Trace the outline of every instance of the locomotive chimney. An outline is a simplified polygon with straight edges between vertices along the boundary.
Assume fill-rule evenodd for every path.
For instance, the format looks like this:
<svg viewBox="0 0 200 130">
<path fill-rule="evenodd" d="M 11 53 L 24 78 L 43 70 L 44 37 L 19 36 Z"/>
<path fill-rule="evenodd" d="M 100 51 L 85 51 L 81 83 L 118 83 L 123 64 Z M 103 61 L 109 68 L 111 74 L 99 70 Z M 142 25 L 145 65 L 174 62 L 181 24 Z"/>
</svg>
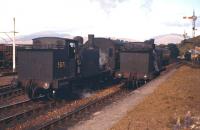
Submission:
<svg viewBox="0 0 200 130">
<path fill-rule="evenodd" d="M 88 42 L 89 46 L 93 48 L 94 46 L 94 34 L 88 34 Z"/>
<path fill-rule="evenodd" d="M 73 39 L 79 42 L 79 45 L 83 45 L 83 40 L 84 42 L 83 37 L 79 36 L 75 36 Z"/>
</svg>

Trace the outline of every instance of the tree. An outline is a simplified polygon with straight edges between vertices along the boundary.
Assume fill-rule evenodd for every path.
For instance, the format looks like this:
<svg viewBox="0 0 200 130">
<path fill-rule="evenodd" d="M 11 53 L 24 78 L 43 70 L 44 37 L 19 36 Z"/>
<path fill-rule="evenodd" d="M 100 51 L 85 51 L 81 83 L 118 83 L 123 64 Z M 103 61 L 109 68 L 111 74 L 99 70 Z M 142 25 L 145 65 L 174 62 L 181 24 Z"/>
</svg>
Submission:
<svg viewBox="0 0 200 130">
<path fill-rule="evenodd" d="M 179 55 L 179 50 L 176 44 L 172 43 L 171 43 L 167 45 L 169 50 L 170 50 L 170 57 L 174 59 L 176 59 Z"/>
</svg>

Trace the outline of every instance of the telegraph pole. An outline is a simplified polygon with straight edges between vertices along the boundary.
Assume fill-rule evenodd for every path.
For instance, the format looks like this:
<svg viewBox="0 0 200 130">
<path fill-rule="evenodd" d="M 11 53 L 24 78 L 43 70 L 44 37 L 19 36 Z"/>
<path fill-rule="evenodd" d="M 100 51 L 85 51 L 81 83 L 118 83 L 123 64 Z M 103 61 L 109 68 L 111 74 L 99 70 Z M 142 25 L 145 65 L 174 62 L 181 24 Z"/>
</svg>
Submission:
<svg viewBox="0 0 200 130">
<path fill-rule="evenodd" d="M 15 51 L 16 53 L 15 44 L 15 32 L 16 34 L 15 29 L 15 16 L 13 19 L 14 24 L 13 37 L 13 72 L 15 72 L 16 68 L 16 56 Z"/>
</svg>

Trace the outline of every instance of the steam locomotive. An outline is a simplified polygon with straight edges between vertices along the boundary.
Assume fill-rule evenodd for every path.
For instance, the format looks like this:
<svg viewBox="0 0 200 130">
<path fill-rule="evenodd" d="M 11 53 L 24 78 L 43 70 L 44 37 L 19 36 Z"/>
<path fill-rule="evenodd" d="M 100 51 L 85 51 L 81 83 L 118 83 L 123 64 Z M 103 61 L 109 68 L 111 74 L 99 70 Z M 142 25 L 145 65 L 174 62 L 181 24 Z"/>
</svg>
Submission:
<svg viewBox="0 0 200 130">
<path fill-rule="evenodd" d="M 29 98 L 33 99 L 38 97 L 44 95 L 50 98 L 60 94 L 63 90 L 63 88 L 68 89 L 67 91 L 70 92 L 70 89 L 74 86 L 86 82 L 110 79 L 125 79 L 130 87 L 135 87 L 138 81 L 150 80 L 156 76 L 154 75 L 158 75 L 162 67 L 162 58 L 160 54 L 156 51 L 154 41 L 153 39 L 143 42 L 138 42 L 132 43 L 118 40 L 114 40 L 107 38 L 95 38 L 94 35 L 88 35 L 88 41 L 83 45 L 83 37 L 76 37 L 72 39 L 53 37 L 41 37 L 33 39 L 33 44 L 32 48 L 26 49 L 19 49 L 17 55 L 18 59 L 18 63 L 17 68 L 19 84 L 24 87 L 27 91 Z"/>
</svg>

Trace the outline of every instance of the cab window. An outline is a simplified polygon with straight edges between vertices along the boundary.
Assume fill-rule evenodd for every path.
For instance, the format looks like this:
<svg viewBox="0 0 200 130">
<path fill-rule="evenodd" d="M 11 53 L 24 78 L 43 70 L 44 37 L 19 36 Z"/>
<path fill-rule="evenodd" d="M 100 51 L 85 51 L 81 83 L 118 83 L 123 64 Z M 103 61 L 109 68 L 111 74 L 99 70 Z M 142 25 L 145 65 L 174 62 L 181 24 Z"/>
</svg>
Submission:
<svg viewBox="0 0 200 130">
<path fill-rule="evenodd" d="M 57 64 L 57 68 L 60 69 L 64 69 L 65 67 L 65 62 L 63 61 L 58 61 Z"/>
</svg>

